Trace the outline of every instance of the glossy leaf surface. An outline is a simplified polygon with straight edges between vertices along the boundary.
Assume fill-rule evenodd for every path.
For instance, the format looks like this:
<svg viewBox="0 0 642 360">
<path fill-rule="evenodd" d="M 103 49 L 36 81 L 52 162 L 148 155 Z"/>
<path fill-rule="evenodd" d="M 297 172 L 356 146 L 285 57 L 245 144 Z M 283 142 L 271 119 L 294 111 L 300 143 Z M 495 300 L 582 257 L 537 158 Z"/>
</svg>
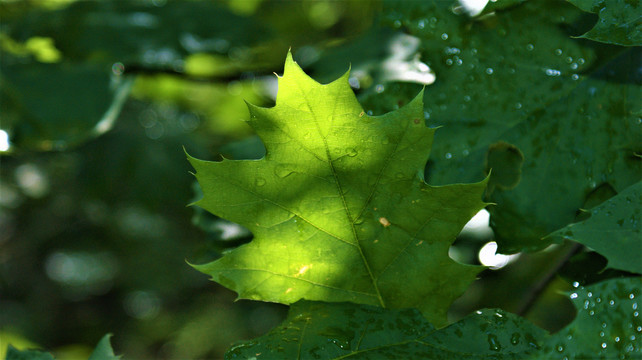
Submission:
<svg viewBox="0 0 642 360">
<path fill-rule="evenodd" d="M 560 238 L 561 237 L 579 242 L 593 249 L 608 258 L 608 267 L 631 272 L 642 273 L 642 262 L 639 257 L 642 252 L 641 216 L 642 208 L 642 182 L 638 182 L 600 205 L 590 210 L 590 218 L 578 223 L 571 224 L 555 232 L 549 236 Z"/>
<path fill-rule="evenodd" d="M 605 183 L 619 191 L 640 180 L 641 162 L 635 154 L 640 152 L 639 139 L 642 135 L 642 126 L 638 118 L 642 95 L 637 67 L 640 57 L 639 48 L 632 48 L 622 52 L 614 51 L 597 65 L 595 48 L 582 46 L 582 40 L 573 39 L 565 29 L 573 26 L 584 15 L 576 7 L 559 1 L 530 1 L 475 20 L 452 13 L 449 2 L 388 2 L 388 23 L 422 39 L 423 59 L 435 72 L 437 81 L 425 89 L 425 119 L 430 126 L 442 126 L 436 135 L 433 155 L 427 174 L 429 181 L 439 184 L 478 180 L 484 176 L 484 164 L 494 144 L 504 142 L 516 148 L 524 157 L 523 163 L 511 161 L 493 164 L 494 174 L 520 173 L 519 182 L 489 192 L 489 200 L 499 205 L 489 208 L 501 253 L 540 249 L 549 245 L 544 236 L 574 221 L 576 214 L 593 191 Z M 376 111 L 394 108 L 416 88 L 403 84 L 387 84 L 382 94 L 373 94 L 365 99 L 366 108 Z"/>
<path fill-rule="evenodd" d="M 571 359 L 639 359 L 642 355 L 642 348 L 640 340 L 642 333 L 642 319 L 639 314 L 639 306 L 642 293 L 642 277 L 611 279 L 586 287 L 580 287 L 568 295 L 578 311 L 575 320 L 565 328 L 548 338 L 545 344 L 535 358 L 540 359 L 566 358 Z"/>
<path fill-rule="evenodd" d="M 403 359 L 523 359 L 530 353 L 538 349 L 537 338 L 542 338 L 544 331 L 516 316 L 499 310 L 488 310 L 480 311 L 448 327 L 438 330 L 431 326 L 416 309 L 392 310 L 346 303 L 330 304 L 311 302 L 301 302 L 292 305 L 288 318 L 281 325 L 262 337 L 232 347 L 226 354 L 226 359 L 245 359 L 254 357 L 262 359 Z"/>
<path fill-rule="evenodd" d="M 638 46 L 642 45 L 642 1 L 638 0 L 567 0 L 571 3 L 585 11 L 598 14 L 599 18 L 595 26 L 581 37 L 596 41 L 617 45 L 630 46 Z"/>
<path fill-rule="evenodd" d="M 279 90 L 275 108 L 261 108 L 250 105 L 251 125 L 264 142 L 268 153 L 262 160 L 208 162 L 190 158 L 205 197 L 196 204 L 216 215 L 247 227 L 256 236 L 252 242 L 236 249 L 217 261 L 195 267 L 223 285 L 236 291 L 241 298 L 278 302 L 289 304 L 301 299 L 337 302 L 348 301 L 394 308 L 418 307 L 430 321 L 443 325 L 448 306 L 474 279 L 480 268 L 454 262 L 448 255 L 448 248 L 465 223 L 485 205 L 480 199 L 486 182 L 469 185 L 429 186 L 423 180 L 423 168 L 428 156 L 434 130 L 426 127 L 422 120 L 423 108 L 420 96 L 398 111 L 377 117 L 365 115 L 348 84 L 348 74 L 327 85 L 321 85 L 307 76 L 288 55 L 283 76 L 279 78 Z"/>
</svg>

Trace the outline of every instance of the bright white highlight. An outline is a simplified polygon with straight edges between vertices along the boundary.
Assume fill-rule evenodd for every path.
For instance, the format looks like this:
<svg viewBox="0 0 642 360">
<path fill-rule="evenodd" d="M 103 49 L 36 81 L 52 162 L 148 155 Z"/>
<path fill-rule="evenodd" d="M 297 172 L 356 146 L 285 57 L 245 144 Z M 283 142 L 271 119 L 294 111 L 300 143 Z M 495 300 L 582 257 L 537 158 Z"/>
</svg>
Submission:
<svg viewBox="0 0 642 360">
<path fill-rule="evenodd" d="M 496 253 L 497 249 L 497 242 L 489 242 L 482 247 L 479 252 L 478 257 L 482 265 L 487 266 L 492 270 L 496 270 L 502 268 L 515 260 L 519 255 L 504 255 Z"/>
<path fill-rule="evenodd" d="M 463 230 L 466 231 L 478 231 L 489 227 L 489 220 L 490 216 L 487 210 L 483 209 L 477 213 L 465 226 Z"/>
<path fill-rule="evenodd" d="M 389 48 L 390 56 L 382 63 L 383 73 L 383 80 L 388 81 L 400 81 L 417 83 L 427 85 L 432 84 L 436 78 L 435 73 L 430 69 L 428 65 L 420 61 L 419 47 L 420 43 L 419 38 L 404 34 L 400 34 L 391 41 Z"/>
<path fill-rule="evenodd" d="M 489 0 L 459 0 L 459 2 L 462 7 L 469 16 L 476 16 L 480 14 L 486 6 L 488 4 Z"/>
<path fill-rule="evenodd" d="M 9 136 L 7 132 L 3 130 L 0 130 L 0 151 L 5 152 L 3 151 L 8 151 L 10 147 L 9 138 Z"/>
</svg>

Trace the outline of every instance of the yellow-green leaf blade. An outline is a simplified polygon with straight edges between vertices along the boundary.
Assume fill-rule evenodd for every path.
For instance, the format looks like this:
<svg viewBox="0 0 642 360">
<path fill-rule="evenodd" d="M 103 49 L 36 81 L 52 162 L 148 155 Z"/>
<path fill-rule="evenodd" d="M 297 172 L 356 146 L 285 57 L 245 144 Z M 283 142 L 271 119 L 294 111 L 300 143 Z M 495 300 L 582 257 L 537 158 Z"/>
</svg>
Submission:
<svg viewBox="0 0 642 360">
<path fill-rule="evenodd" d="M 208 162 L 190 158 L 205 197 L 196 204 L 217 215 L 245 226 L 256 235 L 252 242 L 236 249 L 217 261 L 195 267 L 220 283 L 238 292 L 240 297 L 289 304 L 301 299 L 338 302 L 345 301 L 389 307 L 418 307 L 433 322 L 443 324 L 450 304 L 474 279 L 480 268 L 456 263 L 448 257 L 448 248 L 465 223 L 485 205 L 480 198 L 486 183 L 432 187 L 423 182 L 423 168 L 428 158 L 434 130 L 424 127 L 422 93 L 403 109 L 378 117 L 365 114 L 349 86 L 346 75 L 329 84 L 323 86 L 307 76 L 288 55 L 275 107 L 267 109 L 250 105 L 251 125 L 264 142 L 267 152 L 261 160 Z"/>
</svg>

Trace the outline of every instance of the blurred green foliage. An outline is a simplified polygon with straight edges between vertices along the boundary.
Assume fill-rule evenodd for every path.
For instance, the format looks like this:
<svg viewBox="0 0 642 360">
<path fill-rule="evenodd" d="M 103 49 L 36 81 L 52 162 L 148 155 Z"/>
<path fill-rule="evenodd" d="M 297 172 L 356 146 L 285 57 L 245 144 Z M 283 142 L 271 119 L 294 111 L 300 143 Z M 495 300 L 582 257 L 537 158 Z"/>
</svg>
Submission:
<svg viewBox="0 0 642 360">
<path fill-rule="evenodd" d="M 540 249 L 550 244 L 533 241 L 586 216 L 586 211 L 640 180 L 640 106 L 639 47 L 626 48 L 574 38 L 589 31 L 602 15 L 621 14 L 620 9 L 576 8 L 562 1 L 498 1 L 475 18 L 463 13 L 457 2 L 348 2 L 144 0 L 136 1 L 0 0 L 0 306 L 0 359 L 8 341 L 18 348 L 47 347 L 60 359 L 89 357 L 96 341 L 109 332 L 115 349 L 129 358 L 220 358 L 233 342 L 263 335 L 286 318 L 286 307 L 274 304 L 242 301 L 234 303 L 234 294 L 212 283 L 184 262 L 207 262 L 252 238 L 248 230 L 186 205 L 200 197 L 182 148 L 197 158 L 257 159 L 264 155 L 263 145 L 242 120 L 249 117 L 244 101 L 270 107 L 277 91 L 273 71 L 279 72 L 289 47 L 300 65 L 316 79 L 328 82 L 352 67 L 350 82 L 366 109 L 377 114 L 397 109 L 425 86 L 425 116 L 428 126 L 439 127 L 427 171 L 430 183 L 477 181 L 484 177 L 487 163 L 497 168 L 509 160 L 491 195 L 493 223 L 505 250 Z M 566 243 L 523 255 L 500 270 L 486 270 L 449 311 L 454 321 L 481 307 L 498 307 L 518 313 L 554 264 L 567 259 L 571 245 Z M 607 261 L 599 254 L 583 248 L 565 264 L 524 315 L 546 330 L 560 330 L 574 317 L 574 307 L 558 292 L 571 290 L 574 281 L 584 284 L 632 274 L 604 269 Z M 449 255 L 464 263 L 477 264 L 480 247 L 494 238 L 491 232 L 463 232 Z M 494 154 L 488 148 L 502 141 L 519 150 Z M 625 37 L 639 46 L 639 32 Z M 554 192 L 531 191 L 536 185 Z M 560 127 L 569 114 L 576 116 Z M 555 135 L 560 141 L 543 141 Z"/>
</svg>

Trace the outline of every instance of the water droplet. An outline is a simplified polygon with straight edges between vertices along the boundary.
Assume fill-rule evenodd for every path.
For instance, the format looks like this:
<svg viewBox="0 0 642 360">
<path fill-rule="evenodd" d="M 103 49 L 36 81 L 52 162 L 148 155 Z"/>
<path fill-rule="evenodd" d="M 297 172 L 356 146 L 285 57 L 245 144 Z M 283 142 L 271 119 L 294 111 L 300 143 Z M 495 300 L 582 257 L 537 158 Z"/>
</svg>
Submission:
<svg viewBox="0 0 642 360">
<path fill-rule="evenodd" d="M 489 334 L 488 337 L 489 349 L 495 351 L 500 351 L 501 349 L 501 345 L 496 335 L 492 334 Z"/>
<path fill-rule="evenodd" d="M 614 306 L 615 302 L 614 300 L 610 300 L 609 303 L 611 306 Z"/>
<path fill-rule="evenodd" d="M 572 70 L 576 70 L 578 68 L 578 64 L 577 63 L 573 63 L 569 66 Z"/>
<path fill-rule="evenodd" d="M 511 344 L 515 345 L 519 344 L 520 340 L 521 333 L 513 333 L 510 340 Z"/>
<path fill-rule="evenodd" d="M 487 68 L 486 70 L 486 74 L 490 75 L 493 74 L 494 70 L 491 68 Z"/>
<path fill-rule="evenodd" d="M 446 62 L 447 65 L 451 65 L 453 64 L 453 60 L 451 59 L 447 59 Z"/>
<path fill-rule="evenodd" d="M 528 51 L 532 51 L 534 49 L 534 45 L 532 44 L 528 44 L 527 43 L 526 48 Z"/>
<path fill-rule="evenodd" d="M 561 75 L 561 71 L 554 69 L 545 69 L 545 72 L 547 76 L 559 76 Z"/>
<path fill-rule="evenodd" d="M 593 295 L 592 292 L 589 291 L 587 294 L 587 295 L 590 299 Z"/>
<path fill-rule="evenodd" d="M 517 109 L 521 109 L 522 108 L 522 104 L 518 102 L 518 103 L 515 104 L 515 108 Z"/>
<path fill-rule="evenodd" d="M 571 299 L 576 299 L 578 296 L 578 294 L 576 293 L 572 293 L 570 296 Z"/>
<path fill-rule="evenodd" d="M 604 337 L 605 335 L 606 334 L 602 331 L 599 333 L 600 337 Z"/>
<path fill-rule="evenodd" d="M 615 339 L 615 342 L 619 342 L 620 341 L 620 337 L 615 337 L 614 341 Z"/>
<path fill-rule="evenodd" d="M 350 148 L 346 150 L 346 152 L 349 157 L 353 157 L 357 155 L 357 150 L 353 148 Z"/>
<path fill-rule="evenodd" d="M 260 177 L 256 178 L 255 182 L 256 186 L 264 186 L 266 184 L 266 180 Z"/>
<path fill-rule="evenodd" d="M 555 54 L 559 56 L 562 55 L 563 51 L 562 50 L 558 48 L 558 49 L 555 50 Z"/>
<path fill-rule="evenodd" d="M 288 176 L 293 173 L 293 170 L 285 166 L 281 165 L 280 165 L 275 168 L 275 173 L 278 177 L 283 178 L 287 177 Z"/>
<path fill-rule="evenodd" d="M 635 297 L 635 296 L 632 292 L 629 296 L 630 299 L 634 299 Z"/>
<path fill-rule="evenodd" d="M 425 21 L 426 20 L 422 19 L 418 22 L 417 27 L 420 29 L 424 29 L 425 27 Z"/>
<path fill-rule="evenodd" d="M 579 287 L 579 282 L 575 281 L 576 282 L 573 282 L 572 286 L 575 288 Z"/>
<path fill-rule="evenodd" d="M 450 159 L 452 158 L 452 154 L 450 153 L 446 153 L 445 156 L 446 159 Z"/>
<path fill-rule="evenodd" d="M 569 62 L 569 64 L 573 62 L 573 58 L 569 56 L 570 57 L 568 57 L 565 59 L 568 64 Z"/>
<path fill-rule="evenodd" d="M 636 310 L 638 306 L 637 302 L 632 304 L 632 309 L 635 310 Z"/>
<path fill-rule="evenodd" d="M 393 24 L 395 28 L 400 28 L 401 26 L 401 21 L 399 20 L 395 20 Z"/>
<path fill-rule="evenodd" d="M 642 332 L 642 326 L 639 326 L 635 329 L 639 332 Z"/>
<path fill-rule="evenodd" d="M 375 91 L 378 93 L 382 93 L 385 89 L 384 85 L 380 84 L 377 84 L 375 87 Z"/>
<path fill-rule="evenodd" d="M 579 75 L 575 74 L 574 74 L 571 76 L 572 80 L 577 80 L 579 79 Z"/>
<path fill-rule="evenodd" d="M 448 35 L 447 33 L 443 33 L 441 36 L 442 41 L 443 40 L 447 40 L 448 39 Z"/>
<path fill-rule="evenodd" d="M 606 343 L 602 343 L 601 346 L 603 349 L 607 347 L 607 344 Z"/>
</svg>

